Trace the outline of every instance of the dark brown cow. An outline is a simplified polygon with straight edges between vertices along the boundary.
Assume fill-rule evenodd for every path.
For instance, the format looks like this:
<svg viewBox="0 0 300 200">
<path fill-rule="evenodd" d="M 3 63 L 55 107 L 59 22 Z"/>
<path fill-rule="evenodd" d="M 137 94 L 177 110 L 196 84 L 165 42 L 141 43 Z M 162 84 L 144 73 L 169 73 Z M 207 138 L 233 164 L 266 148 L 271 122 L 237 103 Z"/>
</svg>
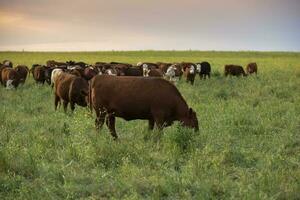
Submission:
<svg viewBox="0 0 300 200">
<path fill-rule="evenodd" d="M 211 66 L 208 62 L 204 61 L 205 62 L 198 63 L 196 64 L 197 68 L 197 72 L 199 73 L 200 79 L 204 79 L 202 78 L 206 79 L 206 75 L 209 79 L 210 77 L 211 70 Z"/>
<path fill-rule="evenodd" d="M 175 121 L 180 121 L 183 126 L 193 128 L 198 132 L 198 121 L 195 113 L 187 104 L 175 86 L 164 79 L 158 78 L 129 77 L 123 76 L 118 76 L 98 75 L 91 79 L 89 96 L 91 109 L 95 110 L 97 117 L 95 123 L 97 128 L 101 128 L 107 115 L 106 123 L 109 128 L 112 135 L 115 139 L 118 137 L 115 130 L 115 117 L 120 117 L 126 120 L 133 120 L 140 119 L 149 121 L 149 128 L 151 131 L 154 127 L 154 123 L 160 129 L 166 126 L 170 126 Z"/>
<path fill-rule="evenodd" d="M 20 82 L 20 78 L 18 73 L 15 69 L 8 67 L 6 67 L 1 70 L 1 79 L 2 85 L 8 88 L 9 89 L 13 88 L 17 88 Z"/>
<path fill-rule="evenodd" d="M 77 76 L 66 73 L 62 73 L 57 79 L 54 85 L 55 87 L 55 111 L 57 108 L 58 103 L 62 100 L 63 102 L 64 111 L 66 112 L 67 110 L 68 103 L 70 103 L 71 110 L 74 111 L 75 107 L 75 103 L 76 104 L 80 106 L 85 107 L 87 106 L 87 98 L 88 92 L 89 86 L 88 88 L 88 83 L 84 78 L 78 77 Z"/>
<path fill-rule="evenodd" d="M 36 82 L 36 83 L 40 83 L 44 84 L 46 80 L 45 73 L 46 68 L 45 66 L 37 65 L 39 66 L 34 66 L 34 68 L 32 70 L 33 77 Z"/>
<path fill-rule="evenodd" d="M 242 66 L 234 65 L 225 65 L 224 70 L 224 75 L 226 76 L 230 75 L 235 76 L 242 76 L 240 75 L 246 76 L 246 74 Z"/>
<path fill-rule="evenodd" d="M 246 68 L 247 75 L 248 73 L 249 75 L 253 73 L 257 74 L 257 65 L 254 61 L 253 63 L 249 63 Z"/>
<path fill-rule="evenodd" d="M 186 82 L 188 83 L 190 82 L 192 86 L 194 83 L 194 82 L 196 74 L 196 65 L 193 63 L 186 63 L 184 62 L 180 64 L 182 68 L 183 73 L 186 78 Z"/>
<path fill-rule="evenodd" d="M 26 80 L 27 76 L 28 74 L 29 76 L 29 68 L 27 66 L 23 65 L 18 65 L 15 69 L 18 73 L 19 74 L 20 82 L 20 83 L 24 84 Z"/>
</svg>

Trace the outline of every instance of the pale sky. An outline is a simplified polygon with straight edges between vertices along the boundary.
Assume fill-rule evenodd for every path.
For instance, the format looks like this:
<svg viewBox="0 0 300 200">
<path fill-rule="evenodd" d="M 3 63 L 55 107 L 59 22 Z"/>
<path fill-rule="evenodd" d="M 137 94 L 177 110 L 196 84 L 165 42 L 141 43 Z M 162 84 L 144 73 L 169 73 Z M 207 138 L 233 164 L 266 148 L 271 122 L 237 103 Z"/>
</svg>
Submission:
<svg viewBox="0 0 300 200">
<path fill-rule="evenodd" d="M 223 50 L 256 50 L 279 51 L 300 51 L 300 0 L 163 0 L 0 0 L 0 50 L 53 51 L 86 51 L 109 50 Z"/>
</svg>

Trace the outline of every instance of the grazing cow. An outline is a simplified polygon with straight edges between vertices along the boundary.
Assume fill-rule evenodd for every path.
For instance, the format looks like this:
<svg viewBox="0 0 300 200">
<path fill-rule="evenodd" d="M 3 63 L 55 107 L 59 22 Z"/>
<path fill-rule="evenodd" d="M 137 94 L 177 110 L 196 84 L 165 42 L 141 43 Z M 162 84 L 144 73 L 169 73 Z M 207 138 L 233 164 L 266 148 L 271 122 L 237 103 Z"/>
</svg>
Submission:
<svg viewBox="0 0 300 200">
<path fill-rule="evenodd" d="M 149 129 L 153 130 L 155 124 L 160 129 L 166 126 L 170 126 L 173 122 L 177 120 L 181 122 L 183 126 L 193 128 L 198 132 L 198 121 L 195 113 L 187 104 L 175 86 L 164 79 L 158 78 L 150 78 L 134 77 L 118 76 L 96 75 L 91 81 L 89 94 L 90 104 L 90 108 L 95 110 L 97 118 L 96 118 L 95 122 L 97 129 L 101 128 L 106 118 L 106 123 L 112 136 L 116 139 L 118 137 L 115 130 L 115 117 L 120 117 L 126 120 L 133 120 L 140 119 L 149 121 Z"/>
<path fill-rule="evenodd" d="M 186 63 L 185 62 L 181 63 L 181 64 L 184 76 L 186 77 L 186 81 L 187 83 L 190 82 L 192 86 L 194 83 L 194 82 L 196 74 L 196 65 L 192 63 Z"/>
<path fill-rule="evenodd" d="M 4 66 L 8 67 L 13 68 L 13 63 L 9 60 L 4 60 L 3 62 L 3 66 Z"/>
<path fill-rule="evenodd" d="M 246 71 L 248 75 L 252 74 L 253 73 L 257 74 L 257 65 L 254 61 L 253 63 L 249 63 L 246 68 Z"/>
<path fill-rule="evenodd" d="M 204 78 L 205 80 L 207 75 L 209 79 L 210 77 L 211 70 L 211 66 L 208 62 L 204 61 L 206 62 L 196 63 L 197 69 L 198 74 L 199 72 L 200 79 Z"/>
<path fill-rule="evenodd" d="M 34 68 L 32 70 L 33 77 L 36 82 L 36 83 L 40 83 L 44 84 L 46 80 L 45 76 L 45 72 L 46 68 L 45 66 L 37 65 L 39 66 L 34 66 Z"/>
<path fill-rule="evenodd" d="M 75 103 L 76 104 L 80 106 L 85 107 L 87 106 L 88 87 L 88 83 L 84 78 L 78 77 L 77 76 L 66 73 L 62 73 L 56 80 L 55 84 L 55 111 L 57 108 L 58 104 L 62 99 L 63 103 L 64 110 L 66 113 L 67 109 L 68 103 L 70 103 L 71 110 L 74 111 L 75 107 Z"/>
<path fill-rule="evenodd" d="M 28 74 L 29 76 L 29 68 L 27 66 L 23 65 L 18 65 L 15 69 L 18 73 L 19 74 L 20 82 L 20 83 L 24 84 L 26 80 L 27 76 Z"/>
<path fill-rule="evenodd" d="M 224 75 L 227 76 L 229 75 L 234 76 L 239 76 L 244 75 L 242 76 L 247 76 L 242 66 L 234 65 L 225 65 L 224 70 Z"/>
<path fill-rule="evenodd" d="M 58 78 L 62 73 L 64 73 L 63 69 L 55 68 L 57 69 L 53 69 L 51 76 L 51 83 L 52 89 L 54 86 L 54 84 Z"/>
<path fill-rule="evenodd" d="M 17 88 L 20 82 L 20 78 L 18 73 L 15 69 L 8 67 L 4 67 L 1 71 L 1 81 L 3 85 L 4 86 L 8 89 Z"/>
</svg>

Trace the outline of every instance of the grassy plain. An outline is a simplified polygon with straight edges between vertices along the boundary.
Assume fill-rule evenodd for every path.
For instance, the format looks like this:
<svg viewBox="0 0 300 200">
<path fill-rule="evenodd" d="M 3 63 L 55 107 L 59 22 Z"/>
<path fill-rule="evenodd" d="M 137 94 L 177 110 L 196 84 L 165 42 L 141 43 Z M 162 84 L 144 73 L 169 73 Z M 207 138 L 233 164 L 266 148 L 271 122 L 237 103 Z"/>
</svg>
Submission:
<svg viewBox="0 0 300 200">
<path fill-rule="evenodd" d="M 135 52 L 78 52 L 60 53 L 0 52 L 0 60 L 9 59 L 15 64 L 25 64 L 30 66 L 34 63 L 45 63 L 49 58 L 61 61 L 76 60 L 91 63 L 98 61 L 117 61 L 130 63 L 163 61 L 167 62 L 186 61 L 196 62 L 205 60 L 211 63 L 214 76 L 209 80 L 200 80 L 198 76 L 193 87 L 181 81 L 177 86 L 190 106 L 197 111 L 201 131 L 197 134 L 176 124 L 164 130 L 163 135 L 157 131 L 147 132 L 147 121 L 135 121 L 127 122 L 118 118 L 116 128 L 120 138 L 117 142 L 113 141 L 106 126 L 98 133 L 94 127 L 94 118 L 87 109 L 77 107 L 74 114 L 64 114 L 62 110 L 54 111 L 53 92 L 49 86 L 36 85 L 31 78 L 16 90 L 10 90 L 0 87 L 0 199 L 138 199 L 142 198 L 153 199 L 300 199 L 300 53 L 242 52 L 159 51 L 139 51 Z M 239 64 L 244 66 L 253 61 L 257 62 L 259 69 L 259 75 L 245 78 L 223 77 L 223 64 Z"/>
</svg>

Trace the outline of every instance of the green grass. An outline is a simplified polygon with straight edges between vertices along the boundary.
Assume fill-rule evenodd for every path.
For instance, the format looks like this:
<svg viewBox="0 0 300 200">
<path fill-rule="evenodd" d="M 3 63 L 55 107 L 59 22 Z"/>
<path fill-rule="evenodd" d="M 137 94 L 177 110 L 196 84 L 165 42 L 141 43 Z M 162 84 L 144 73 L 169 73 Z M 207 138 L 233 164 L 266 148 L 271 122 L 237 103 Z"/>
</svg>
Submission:
<svg viewBox="0 0 300 200">
<path fill-rule="evenodd" d="M 105 126 L 99 133 L 94 128 L 94 118 L 86 108 L 77 107 L 74 114 L 64 114 L 62 108 L 55 112 L 51 87 L 36 85 L 31 78 L 22 86 L 15 90 L 10 90 L 0 87 L 0 199 L 104 199 L 108 198 L 123 199 L 261 199 L 300 199 L 300 53 L 227 52 L 169 51 L 143 51 L 137 52 L 43 53 L 26 53 L 0 52 L 0 60 L 9 59 L 14 63 L 31 65 L 35 63 L 44 63 L 49 59 L 63 61 L 72 59 L 93 63 L 97 61 L 118 61 L 132 63 L 140 61 L 209 61 L 212 65 L 214 75 L 210 80 L 200 81 L 198 76 L 193 87 L 182 81 L 177 85 L 188 104 L 196 110 L 200 124 L 200 132 L 196 134 L 190 130 L 182 128 L 177 124 L 164 130 L 163 135 L 157 131 L 147 132 L 147 121 L 135 121 L 127 122 L 118 118 L 116 128 L 121 140 L 114 142 Z M 223 78 L 223 66 L 230 63 L 244 65 L 254 61 L 258 62 L 259 75 L 245 78 Z"/>
</svg>

